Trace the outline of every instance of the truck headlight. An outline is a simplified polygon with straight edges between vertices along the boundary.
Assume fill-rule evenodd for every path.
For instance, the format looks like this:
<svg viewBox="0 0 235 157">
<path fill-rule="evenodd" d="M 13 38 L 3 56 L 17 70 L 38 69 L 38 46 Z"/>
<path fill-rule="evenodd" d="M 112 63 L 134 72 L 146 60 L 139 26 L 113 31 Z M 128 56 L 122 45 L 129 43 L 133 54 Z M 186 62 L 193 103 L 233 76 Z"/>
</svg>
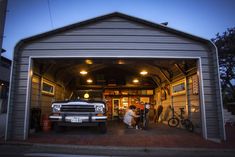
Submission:
<svg viewBox="0 0 235 157">
<path fill-rule="evenodd" d="M 55 105 L 52 105 L 52 111 L 55 112 L 60 112 L 61 105 L 57 104 L 53 104 Z"/>
<path fill-rule="evenodd" d="M 104 108 L 103 106 L 96 106 L 95 109 L 96 112 L 103 112 Z"/>
</svg>

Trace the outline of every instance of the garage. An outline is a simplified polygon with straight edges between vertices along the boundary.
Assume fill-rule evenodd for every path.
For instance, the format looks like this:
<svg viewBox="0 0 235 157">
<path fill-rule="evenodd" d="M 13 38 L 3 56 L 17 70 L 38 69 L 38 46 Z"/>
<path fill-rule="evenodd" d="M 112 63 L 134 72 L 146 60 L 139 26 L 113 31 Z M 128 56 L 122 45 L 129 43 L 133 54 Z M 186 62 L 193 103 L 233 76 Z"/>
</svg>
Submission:
<svg viewBox="0 0 235 157">
<path fill-rule="evenodd" d="M 36 109 L 40 109 L 40 120 L 43 116 L 51 114 L 51 104 L 55 101 L 60 101 L 69 100 L 75 92 L 82 93 L 79 97 L 83 97 L 91 91 L 99 91 L 106 103 L 108 109 L 106 114 L 109 122 L 122 121 L 125 111 L 130 105 L 134 105 L 140 108 L 146 103 L 151 104 L 156 108 L 161 104 L 163 107 L 163 111 L 159 120 L 167 126 L 168 119 L 172 116 L 169 107 L 173 108 L 179 114 L 180 108 L 184 108 L 185 114 L 193 123 L 195 128 L 195 132 L 200 134 L 204 139 L 213 140 L 224 140 L 225 138 L 221 97 L 218 73 L 217 54 L 215 46 L 208 40 L 185 33 L 168 27 L 162 24 L 158 24 L 120 13 L 112 13 L 106 15 L 91 19 L 22 40 L 16 46 L 14 54 L 8 110 L 6 136 L 6 140 L 11 139 L 25 140 L 29 137 L 32 119 L 32 110 Z"/>
<path fill-rule="evenodd" d="M 85 94 L 89 94 L 91 99 L 94 92 L 100 92 L 101 98 L 100 100 L 105 100 L 107 107 L 107 114 L 108 120 L 117 120 L 122 121 L 126 110 L 132 105 L 134 105 L 138 108 L 143 109 L 145 104 L 152 104 L 156 108 L 161 105 L 163 106 L 163 113 L 160 121 L 167 121 L 171 117 L 169 111 L 169 106 L 174 107 L 175 111 L 179 112 L 179 108 L 184 108 L 188 114 L 192 112 L 188 112 L 189 108 L 186 104 L 190 103 L 193 111 L 191 119 L 194 123 L 196 132 L 201 132 L 201 125 L 199 105 L 197 67 L 197 59 L 177 59 L 137 58 L 95 58 L 83 59 L 79 58 L 75 59 L 67 58 L 57 58 L 51 59 L 36 58 L 32 60 L 34 64 L 33 71 L 31 93 L 31 109 L 40 108 L 42 116 L 51 114 L 51 104 L 53 101 L 72 100 L 70 99 L 84 98 Z M 175 82 L 171 83 L 172 79 Z M 36 123 L 32 121 L 33 125 Z"/>
</svg>

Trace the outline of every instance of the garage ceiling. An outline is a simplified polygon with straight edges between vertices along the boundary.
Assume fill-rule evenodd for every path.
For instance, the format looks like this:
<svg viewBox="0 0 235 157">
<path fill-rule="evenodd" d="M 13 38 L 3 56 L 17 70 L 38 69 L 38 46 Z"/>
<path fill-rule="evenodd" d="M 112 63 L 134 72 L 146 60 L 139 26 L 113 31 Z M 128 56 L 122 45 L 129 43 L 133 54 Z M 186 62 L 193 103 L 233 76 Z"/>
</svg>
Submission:
<svg viewBox="0 0 235 157">
<path fill-rule="evenodd" d="M 126 85 L 135 86 L 156 87 L 160 84 L 166 82 L 170 82 L 174 79 L 180 76 L 185 76 L 191 71 L 196 70 L 197 65 L 196 60 L 190 59 L 127 59 L 117 58 L 119 59 L 109 58 L 98 59 L 90 58 L 83 59 L 65 58 L 53 59 L 34 59 L 34 64 L 39 70 L 39 74 L 43 75 L 46 73 L 50 73 L 57 80 L 61 80 L 68 85 L 72 83 L 74 87 L 75 82 L 77 87 L 102 86 L 106 86 L 110 84 L 115 84 L 118 86 L 128 86 Z M 83 77 L 80 73 L 81 69 L 86 71 L 89 73 Z M 149 73 L 145 76 L 141 76 L 139 72 L 144 70 Z M 89 84 L 85 81 L 89 78 L 92 79 L 94 83 Z M 136 79 L 140 80 L 139 83 L 135 84 L 131 80 Z"/>
</svg>

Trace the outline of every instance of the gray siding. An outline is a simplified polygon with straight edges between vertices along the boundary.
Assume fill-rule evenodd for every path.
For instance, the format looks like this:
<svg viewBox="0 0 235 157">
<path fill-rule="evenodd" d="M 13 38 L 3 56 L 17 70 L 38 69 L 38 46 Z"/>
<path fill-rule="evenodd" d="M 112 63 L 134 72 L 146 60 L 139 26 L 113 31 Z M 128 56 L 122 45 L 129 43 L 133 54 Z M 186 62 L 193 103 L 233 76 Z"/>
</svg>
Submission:
<svg viewBox="0 0 235 157">
<path fill-rule="evenodd" d="M 21 64 L 19 65 L 21 66 L 16 66 L 17 62 L 19 62 L 20 64 L 21 58 L 16 54 L 15 53 L 13 60 L 13 65 L 12 63 L 13 68 L 11 84 L 10 93 L 10 100 L 8 114 L 7 136 L 8 139 L 18 139 L 22 140 L 24 137 L 24 122 L 26 111 L 25 107 L 26 105 L 27 85 L 28 84 L 24 81 L 27 80 L 27 75 L 24 76 L 18 75 L 22 72 L 20 71 L 28 73 L 28 69 L 22 69 Z M 26 84 L 24 84 L 20 82 L 24 82 Z"/>
<path fill-rule="evenodd" d="M 38 68 L 35 64 L 34 67 L 33 71 L 34 71 L 32 78 L 31 97 L 31 103 L 30 108 L 35 108 L 33 107 L 40 108 L 41 110 L 41 116 L 46 116 L 50 114 L 51 112 L 51 105 L 52 101 L 57 101 L 64 100 L 64 95 L 65 91 L 63 89 L 62 84 L 64 84 L 60 81 L 59 80 L 55 81 L 54 77 L 50 73 L 42 74 L 44 75 L 39 74 L 39 66 Z M 50 95 L 42 93 L 41 90 L 41 81 L 44 79 L 55 87 L 54 91 L 55 91 L 54 95 Z"/>
<path fill-rule="evenodd" d="M 208 137 L 213 138 L 223 138 L 223 136 L 220 128 L 222 128 L 220 102 L 218 82 L 216 67 L 216 61 L 214 52 L 211 52 L 208 47 L 203 44 L 187 38 L 141 24 L 120 18 L 110 18 L 96 23 L 81 27 L 76 28 L 52 35 L 46 38 L 35 40 L 22 47 L 20 52 L 15 52 L 13 75 L 11 94 L 9 126 L 9 135 L 13 138 L 18 137 L 22 139 L 23 135 L 25 107 L 27 83 L 27 75 L 29 59 L 29 56 L 63 56 L 70 57 L 105 56 L 111 56 L 115 57 L 120 56 L 151 56 L 162 57 L 166 56 L 185 57 L 202 57 L 202 71 L 203 75 L 206 112 L 206 116 Z"/>
</svg>

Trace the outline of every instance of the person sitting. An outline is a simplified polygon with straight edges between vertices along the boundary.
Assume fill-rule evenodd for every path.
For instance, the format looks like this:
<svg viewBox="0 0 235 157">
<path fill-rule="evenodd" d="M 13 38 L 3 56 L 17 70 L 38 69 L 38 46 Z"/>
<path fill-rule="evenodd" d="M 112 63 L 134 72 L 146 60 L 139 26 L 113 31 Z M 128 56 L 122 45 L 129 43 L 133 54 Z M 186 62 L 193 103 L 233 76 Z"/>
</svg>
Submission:
<svg viewBox="0 0 235 157">
<path fill-rule="evenodd" d="M 123 122 L 129 127 L 127 128 L 132 128 L 137 125 L 136 124 L 135 118 L 136 118 L 140 117 L 136 115 L 134 111 L 135 111 L 136 107 L 137 106 L 131 105 L 127 111 L 126 112 L 124 116 Z"/>
</svg>

